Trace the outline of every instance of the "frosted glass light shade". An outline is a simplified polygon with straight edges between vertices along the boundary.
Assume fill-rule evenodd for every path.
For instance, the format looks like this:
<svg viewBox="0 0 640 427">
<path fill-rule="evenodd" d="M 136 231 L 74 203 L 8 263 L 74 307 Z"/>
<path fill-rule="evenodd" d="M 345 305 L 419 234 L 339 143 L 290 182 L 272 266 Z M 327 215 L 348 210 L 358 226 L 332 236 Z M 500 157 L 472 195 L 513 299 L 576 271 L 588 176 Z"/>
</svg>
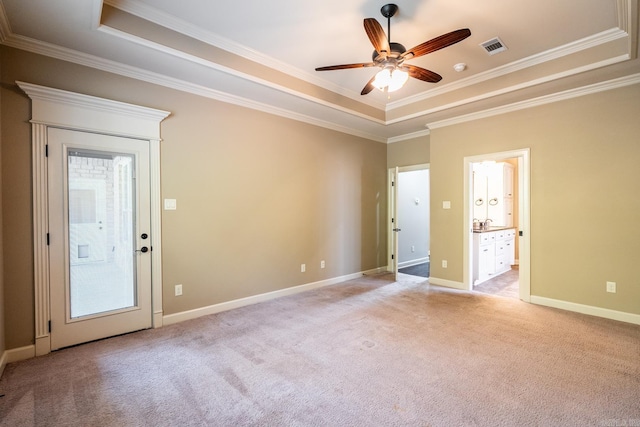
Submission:
<svg viewBox="0 0 640 427">
<path fill-rule="evenodd" d="M 386 87 L 388 92 L 392 92 L 397 90 L 402 87 L 408 78 L 408 73 L 400 69 L 385 68 L 377 73 L 372 85 L 383 92 Z"/>
<path fill-rule="evenodd" d="M 384 88 L 388 86 L 391 81 L 391 72 L 389 69 L 385 68 L 378 72 L 373 82 L 372 81 L 373 86 L 374 86 L 380 90 L 384 90 Z"/>
<path fill-rule="evenodd" d="M 391 80 L 388 86 L 388 92 L 393 92 L 401 88 L 405 84 L 408 79 L 408 73 L 399 69 L 395 69 L 391 74 Z"/>
</svg>

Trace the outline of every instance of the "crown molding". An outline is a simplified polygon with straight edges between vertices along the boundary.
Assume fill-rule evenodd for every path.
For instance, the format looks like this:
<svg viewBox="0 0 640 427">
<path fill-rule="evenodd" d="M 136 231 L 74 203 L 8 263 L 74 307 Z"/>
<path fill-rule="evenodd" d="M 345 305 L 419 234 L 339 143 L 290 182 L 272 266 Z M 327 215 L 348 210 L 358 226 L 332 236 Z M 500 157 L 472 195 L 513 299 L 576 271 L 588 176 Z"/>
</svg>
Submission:
<svg viewBox="0 0 640 427">
<path fill-rule="evenodd" d="M 492 69 L 449 84 L 438 87 L 427 92 L 403 99 L 389 104 L 386 111 L 390 111 L 454 91 L 459 90 L 516 72 L 521 70 L 539 65 L 575 53 L 629 36 L 626 32 L 616 28 L 605 31 L 559 47 Z M 564 75 L 571 75 L 569 72 Z"/>
<path fill-rule="evenodd" d="M 377 135 L 322 120 L 296 112 L 283 109 L 185 81 L 102 58 L 26 37 L 12 34 L 8 36 L 3 35 L 2 44 L 18 49 L 100 70 L 196 95 L 235 105 L 268 113 L 352 135 L 378 142 L 385 143 L 386 139 Z M 0 29 L 3 20 L 0 15 Z"/>
<path fill-rule="evenodd" d="M 394 102 L 387 105 L 387 112 L 402 107 L 453 91 L 477 84 L 550 61 L 626 37 L 630 40 L 628 54 L 632 57 L 630 32 L 634 21 L 631 13 L 634 9 L 634 0 L 617 0 L 616 4 L 618 28 L 613 28 L 549 50 L 505 65 L 449 84 L 440 86 L 423 93 Z"/>
<path fill-rule="evenodd" d="M 318 77 L 314 74 L 304 71 L 243 45 L 184 21 L 136 0 L 105 0 L 103 3 L 158 25 L 229 52 L 235 55 L 274 69 L 309 83 L 320 86 L 340 95 L 362 102 L 362 97 L 359 92 L 353 91 Z M 366 104 L 381 110 L 385 110 L 385 104 L 369 100 Z"/>
<path fill-rule="evenodd" d="M 415 132 L 387 138 L 347 126 L 340 125 L 303 114 L 185 81 L 55 45 L 12 33 L 3 4 L 0 0 L 0 43 L 11 47 L 89 67 L 192 94 L 268 113 L 382 143 L 392 143 L 427 135 L 429 130 Z M 213 69 L 243 78 L 304 100 L 382 125 L 390 125 L 521 89 L 553 80 L 630 59 L 629 54 L 508 87 L 489 93 L 443 105 L 388 121 L 378 120 L 338 106 L 269 83 L 257 78 L 231 70 L 201 58 L 197 58 Z M 488 72 L 478 77 L 472 77 L 430 91 L 424 99 L 457 89 L 575 52 L 630 35 L 620 29 L 612 29 L 584 39 L 502 67 L 495 72 Z M 577 89 L 452 118 L 430 123 L 428 128 L 435 128 L 534 106 L 617 87 L 604 83 L 588 86 L 583 90 Z M 126 12 L 149 19 L 146 14 L 154 10 L 134 0 L 106 0 L 105 3 L 119 8 L 126 7 Z M 633 30 L 635 22 L 630 12 L 636 10 L 632 0 L 617 0 L 621 28 Z M 97 0 L 93 20 L 97 30 L 100 26 L 101 1 Z M 250 56 L 250 51 L 246 49 L 247 58 L 261 63 L 264 55 Z M 217 47 L 228 50 L 224 47 L 242 49 L 235 44 L 225 45 L 222 39 Z M 181 52 L 173 52 L 172 55 L 188 60 L 195 59 Z M 149 46 L 167 52 L 168 47 L 159 45 Z M 115 33 L 119 31 L 106 27 L 99 30 Z M 402 101 L 391 104 L 392 109 L 401 106 Z M 131 35 L 124 33 L 119 37 L 136 38 Z M 136 43 L 152 43 L 135 39 Z M 153 18 L 162 21 L 165 16 Z M 633 75 L 628 81 L 635 83 Z M 173 28 L 177 31 L 184 32 L 180 28 Z"/>
<path fill-rule="evenodd" d="M 429 129 L 435 129 L 489 117 L 557 102 L 596 93 L 620 88 L 636 84 L 640 84 L 640 73 L 631 75 L 598 83 L 597 83 L 527 100 L 480 111 L 426 124 Z"/>
<path fill-rule="evenodd" d="M 390 144 L 420 137 L 427 136 L 431 133 L 429 129 L 419 131 L 415 132 L 394 137 L 390 138 L 387 139 L 387 144 Z"/>
<path fill-rule="evenodd" d="M 298 98 L 340 111 L 347 114 L 380 124 L 385 125 L 385 121 L 377 119 L 350 109 L 345 108 L 341 106 L 329 103 L 321 99 L 309 96 L 303 93 L 292 90 L 287 87 L 275 84 L 267 80 L 262 79 L 250 74 L 244 73 L 202 58 L 136 36 L 113 28 L 102 24 L 97 30 L 143 46 L 187 61 L 196 64 L 236 77 L 261 85 Z"/>
</svg>

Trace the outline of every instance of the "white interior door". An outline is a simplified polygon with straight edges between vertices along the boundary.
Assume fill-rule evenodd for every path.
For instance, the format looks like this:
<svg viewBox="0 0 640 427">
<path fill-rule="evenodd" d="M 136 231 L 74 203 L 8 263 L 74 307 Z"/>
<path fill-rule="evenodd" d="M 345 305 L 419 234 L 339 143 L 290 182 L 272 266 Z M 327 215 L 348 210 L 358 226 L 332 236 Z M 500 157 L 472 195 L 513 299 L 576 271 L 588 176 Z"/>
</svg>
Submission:
<svg viewBox="0 0 640 427">
<path fill-rule="evenodd" d="M 50 266 L 51 350 L 97 339 L 151 327 L 151 291 L 150 222 L 149 141 L 50 128 L 48 132 L 49 250 Z"/>
</svg>

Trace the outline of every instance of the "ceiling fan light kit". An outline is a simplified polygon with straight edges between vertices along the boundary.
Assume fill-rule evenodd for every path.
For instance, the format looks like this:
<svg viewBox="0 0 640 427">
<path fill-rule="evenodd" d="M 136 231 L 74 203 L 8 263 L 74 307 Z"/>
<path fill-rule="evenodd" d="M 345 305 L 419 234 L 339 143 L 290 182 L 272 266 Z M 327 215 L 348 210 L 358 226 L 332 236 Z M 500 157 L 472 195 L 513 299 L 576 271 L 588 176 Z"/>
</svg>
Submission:
<svg viewBox="0 0 640 427">
<path fill-rule="evenodd" d="M 372 62 L 328 66 L 316 68 L 316 71 L 324 71 L 355 68 L 378 67 L 382 69 L 372 77 L 362 90 L 361 95 L 366 95 L 376 88 L 382 91 L 392 92 L 401 88 L 410 77 L 427 82 L 435 83 L 443 79 L 440 75 L 432 71 L 413 65 L 404 65 L 405 61 L 442 49 L 463 40 L 471 35 L 470 30 L 466 28 L 450 32 L 425 42 L 408 50 L 400 43 L 391 42 L 390 33 L 390 19 L 397 12 L 398 8 L 396 4 L 386 4 L 381 9 L 381 13 L 388 21 L 387 35 L 377 20 L 373 18 L 364 19 L 365 32 L 375 49 L 372 56 Z M 456 64 L 455 68 L 462 64 Z"/>
<path fill-rule="evenodd" d="M 388 92 L 394 92 L 403 86 L 408 79 L 409 75 L 407 71 L 397 68 L 388 67 L 383 69 L 377 73 L 373 82 L 372 83 L 373 86 L 382 91 L 386 88 Z"/>
</svg>

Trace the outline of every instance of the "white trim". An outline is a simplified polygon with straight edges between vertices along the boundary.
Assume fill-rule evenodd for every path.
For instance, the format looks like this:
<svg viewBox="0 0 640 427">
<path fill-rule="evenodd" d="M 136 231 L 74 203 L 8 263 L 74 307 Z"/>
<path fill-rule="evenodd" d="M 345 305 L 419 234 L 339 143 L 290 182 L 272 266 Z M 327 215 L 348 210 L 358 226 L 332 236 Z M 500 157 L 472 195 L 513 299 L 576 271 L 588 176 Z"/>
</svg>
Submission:
<svg viewBox="0 0 640 427">
<path fill-rule="evenodd" d="M 461 290 L 468 291 L 467 287 L 465 287 L 464 283 L 450 280 L 433 277 L 429 277 L 428 282 L 433 285 L 436 285 Z"/>
<path fill-rule="evenodd" d="M 160 143 L 160 139 L 151 139 L 149 145 L 150 204 L 151 216 L 151 266 L 152 288 L 152 324 L 154 328 L 162 327 L 162 315 L 163 311 L 162 300 L 163 283 L 162 278 L 162 245 L 161 198 Z"/>
<path fill-rule="evenodd" d="M 35 345 L 27 345 L 29 346 L 18 347 L 20 348 L 11 349 L 6 351 L 7 356 L 6 363 L 13 363 L 19 361 L 26 360 L 35 357 Z"/>
<path fill-rule="evenodd" d="M 461 89 L 528 68 L 536 66 L 556 59 L 623 38 L 629 36 L 626 32 L 618 28 L 613 28 L 552 49 L 518 60 L 446 85 L 440 86 L 427 92 L 392 103 L 387 106 L 388 111 Z M 566 71 L 558 75 L 554 75 L 553 79 L 573 75 L 586 70 L 598 68 L 603 65 L 596 63 Z M 616 63 L 629 58 L 629 54 L 599 62 L 607 62 Z M 524 87 L 530 86 L 537 83 L 523 83 Z M 545 81 L 549 78 L 543 78 L 538 80 Z"/>
<path fill-rule="evenodd" d="M 103 2 L 110 6 L 145 20 L 226 51 L 248 60 L 282 72 L 297 79 L 328 89 L 333 92 L 359 102 L 363 102 L 360 92 L 343 87 L 319 77 L 314 73 L 310 73 L 257 51 L 234 41 L 223 37 L 215 33 L 205 30 L 190 23 L 179 19 L 156 8 L 150 7 L 136 1 L 128 0 L 106 0 Z M 151 46 L 152 42 L 112 28 L 103 24 L 98 30 L 111 32 L 116 35 L 139 44 L 151 47 L 165 53 L 174 54 L 174 49 L 156 43 L 156 47 Z M 384 111 L 385 105 L 378 101 L 368 100 L 365 104 Z M 179 52 L 180 57 L 186 54 Z M 194 55 L 190 58 L 197 59 Z"/>
<path fill-rule="evenodd" d="M 150 166 L 151 224 L 153 241 L 151 286 L 152 294 L 153 326 L 158 327 L 162 326 L 161 317 L 157 313 L 162 311 L 162 261 L 160 212 L 160 122 L 170 114 L 169 112 L 17 81 L 16 83 L 31 99 L 32 122 L 33 228 L 34 255 L 35 342 L 34 353 L 39 356 L 51 352 L 51 338 L 48 328 L 50 318 L 49 248 L 45 241 L 48 231 L 48 205 L 47 164 L 45 154 L 47 142 L 47 128 L 57 127 L 138 139 L 150 141 L 150 162 L 157 162 Z"/>
<path fill-rule="evenodd" d="M 640 314 L 628 313 L 604 308 L 565 301 L 531 295 L 531 303 L 535 304 L 584 314 L 635 324 L 640 325 Z"/>
<path fill-rule="evenodd" d="M 350 127 L 340 125 L 276 107 L 141 69 L 12 33 L 4 9 L 0 8 L 0 41 L 5 45 L 136 79 L 193 94 L 311 124 L 379 142 L 391 143 L 419 136 L 419 132 L 385 138 Z M 439 95 L 541 63 L 625 37 L 629 37 L 629 45 L 633 48 L 634 38 L 628 34 L 633 22 L 634 0 L 617 0 L 618 28 L 614 28 L 515 62 L 491 71 L 430 90 L 419 95 L 389 104 L 384 108 L 386 112 L 420 100 Z M 526 82 L 498 91 L 463 100 L 387 121 L 376 119 L 342 107 L 286 89 L 285 92 L 317 104 L 363 118 L 382 125 L 389 125 L 443 110 L 523 88 L 634 58 L 636 53 L 632 49 L 629 53 L 563 72 Z M 115 0 L 105 2 L 135 15 L 191 36 L 242 57 L 283 70 L 275 65 L 276 61 L 244 47 L 224 40 L 210 33 L 194 34 L 194 27 L 186 28 L 159 16 L 150 16 L 151 11 L 130 0 Z M 307 73 L 301 73 L 289 68 L 289 74 L 313 84 L 317 84 L 318 79 Z M 92 25 L 98 30 L 100 9 L 94 12 Z M 352 98 L 349 92 L 333 88 L 334 92 Z M 267 82 L 257 81 L 276 90 L 282 90 Z M 321 86 L 326 87 L 330 83 L 323 80 Z M 373 108 L 383 109 L 368 101 Z M 353 96 L 357 100 L 362 101 L 361 97 Z"/>
<path fill-rule="evenodd" d="M 36 349 L 34 345 L 25 346 L 13 349 L 5 350 L 2 354 L 0 358 L 0 379 L 7 364 L 29 359 L 36 356 Z"/>
<path fill-rule="evenodd" d="M 422 257 L 424 258 L 420 258 L 402 262 L 397 264 L 399 269 L 409 267 L 416 265 L 422 264 L 426 262 L 429 262 L 430 258 L 428 257 Z"/>
<path fill-rule="evenodd" d="M 159 123 L 171 114 L 169 112 L 135 105 L 57 89 L 16 81 L 17 85 L 32 99 L 32 123 L 44 124 L 50 127 L 59 127 L 98 133 L 106 133 L 125 137 L 141 139 L 160 139 Z"/>
<path fill-rule="evenodd" d="M 430 169 L 430 163 L 423 163 L 421 164 L 412 165 L 406 166 L 402 166 L 398 167 L 398 171 L 399 173 L 406 172 L 424 170 Z"/>
<path fill-rule="evenodd" d="M 464 182 L 463 198 L 464 202 L 463 221 L 463 282 L 465 290 L 473 290 L 472 265 L 473 251 L 472 224 L 473 200 L 471 193 L 473 186 L 471 169 L 473 163 L 489 160 L 499 161 L 514 158 L 518 159 L 519 220 L 516 228 L 524 234 L 518 237 L 519 241 L 519 262 L 523 261 L 519 266 L 519 298 L 526 302 L 530 302 L 530 233 L 530 148 L 521 149 L 463 157 Z"/>
<path fill-rule="evenodd" d="M 8 352 L 6 351 L 4 351 L 0 357 L 0 378 L 1 378 L 5 368 L 7 364 Z"/>
<path fill-rule="evenodd" d="M 255 76 L 219 64 L 197 56 L 193 55 L 144 39 L 138 37 L 106 26 L 102 26 L 97 29 L 105 33 L 120 37 L 127 40 L 189 62 L 203 66 L 219 72 L 267 87 L 312 102 L 329 107 L 336 110 L 381 124 L 385 123 L 384 121 L 352 109 L 343 107 L 306 94 Z M 384 105 L 369 105 L 380 110 L 384 109 Z M 350 95 L 352 99 L 362 103 L 362 99 L 358 99 Z"/>
<path fill-rule="evenodd" d="M 168 88 L 235 105 L 314 125 L 378 142 L 386 143 L 387 139 L 378 135 L 315 118 L 295 111 L 290 111 L 270 105 L 220 91 L 200 85 L 138 68 L 77 51 L 18 35 L 12 35 L 3 41 L 5 45 L 26 51 L 70 62 Z M 362 116 L 367 120 L 384 125 L 384 121 L 369 117 Z M 331 104 L 318 102 L 318 104 L 335 109 Z"/>
<path fill-rule="evenodd" d="M 169 325 L 196 318 L 242 307 L 275 299 L 281 297 L 295 294 L 315 289 L 340 283 L 367 275 L 377 274 L 386 270 L 386 266 L 370 270 L 346 275 L 301 285 L 286 288 L 274 291 L 242 298 L 199 308 L 163 316 L 163 325 Z"/>
<path fill-rule="evenodd" d="M 526 100 L 468 114 L 457 116 L 449 119 L 428 123 L 429 129 L 435 129 L 452 125 L 480 119 L 547 104 L 614 89 L 640 83 L 640 73 L 637 73 L 619 78 L 593 84 Z"/>
<path fill-rule="evenodd" d="M 387 144 L 389 144 L 411 139 L 417 138 L 430 135 L 430 131 L 427 127 L 427 129 L 394 137 L 388 138 L 387 140 Z"/>
</svg>

